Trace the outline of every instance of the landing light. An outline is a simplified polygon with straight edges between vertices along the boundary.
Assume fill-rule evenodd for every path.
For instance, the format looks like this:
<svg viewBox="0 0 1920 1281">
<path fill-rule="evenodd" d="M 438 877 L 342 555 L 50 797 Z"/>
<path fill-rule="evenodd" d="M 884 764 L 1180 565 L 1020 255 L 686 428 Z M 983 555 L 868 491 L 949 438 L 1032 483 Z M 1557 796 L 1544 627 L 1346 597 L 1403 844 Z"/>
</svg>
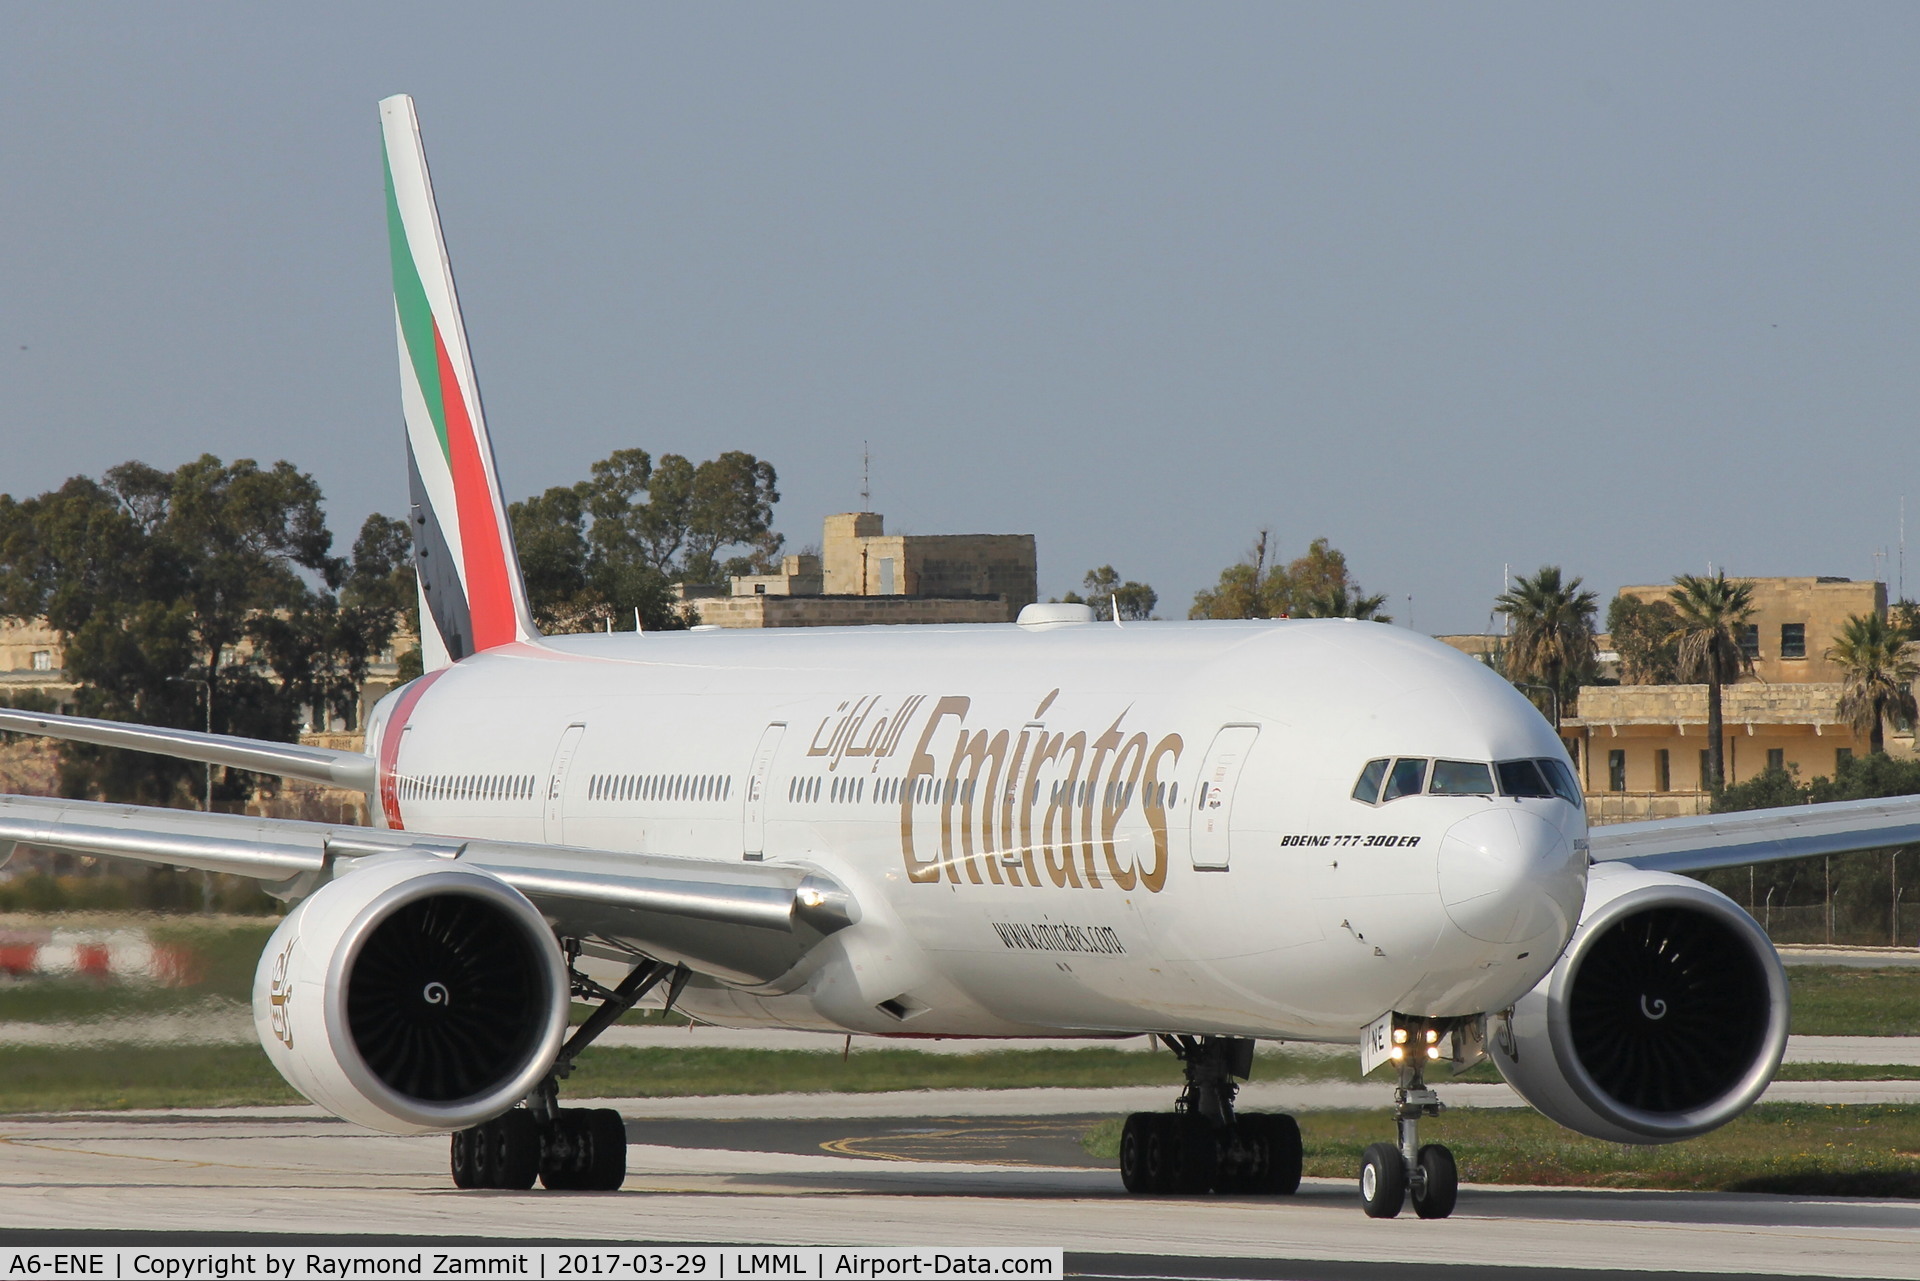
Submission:
<svg viewBox="0 0 1920 1281">
<path fill-rule="evenodd" d="M 1408 1038 L 1407 1028 L 1397 1027 L 1393 1029 L 1393 1041 L 1396 1046 L 1403 1045 L 1407 1042 Z"/>
</svg>

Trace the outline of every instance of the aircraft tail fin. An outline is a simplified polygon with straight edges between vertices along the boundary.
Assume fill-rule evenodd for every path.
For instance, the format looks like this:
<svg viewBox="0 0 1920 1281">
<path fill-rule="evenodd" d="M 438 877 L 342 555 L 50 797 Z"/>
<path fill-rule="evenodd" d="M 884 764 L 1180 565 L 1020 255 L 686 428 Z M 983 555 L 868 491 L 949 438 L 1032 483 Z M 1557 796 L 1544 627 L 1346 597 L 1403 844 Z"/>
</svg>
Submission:
<svg viewBox="0 0 1920 1281">
<path fill-rule="evenodd" d="M 536 638 L 481 403 L 411 97 L 399 94 L 381 101 L 387 213 L 412 504 L 411 523 L 422 604 L 421 624 L 424 667 L 433 671 L 481 650 Z"/>
</svg>

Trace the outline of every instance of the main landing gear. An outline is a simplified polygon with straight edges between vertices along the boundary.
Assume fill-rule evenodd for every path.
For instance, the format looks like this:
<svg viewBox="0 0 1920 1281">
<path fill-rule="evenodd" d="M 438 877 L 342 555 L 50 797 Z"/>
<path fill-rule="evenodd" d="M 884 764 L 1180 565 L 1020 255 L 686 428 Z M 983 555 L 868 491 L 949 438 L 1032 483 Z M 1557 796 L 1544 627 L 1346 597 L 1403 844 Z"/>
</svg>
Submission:
<svg viewBox="0 0 1920 1281">
<path fill-rule="evenodd" d="M 1448 1217 L 1456 1206 L 1458 1186 L 1457 1167 L 1451 1151 L 1441 1144 L 1419 1144 L 1418 1125 L 1420 1118 L 1438 1116 L 1444 1108 L 1436 1093 L 1424 1084 L 1424 1069 L 1441 1034 L 1436 1028 L 1395 1029 L 1395 1058 L 1399 1071 L 1394 1113 L 1399 1143 L 1373 1143 L 1364 1151 L 1359 1182 L 1364 1213 L 1373 1218 L 1395 1218 L 1410 1198 L 1417 1216 L 1428 1220 Z"/>
<path fill-rule="evenodd" d="M 1254 1042 L 1245 1038 L 1160 1035 L 1160 1039 L 1183 1063 L 1187 1083 L 1172 1113 L 1134 1113 L 1125 1121 L 1120 1150 L 1122 1182 L 1129 1193 L 1216 1193 L 1244 1195 L 1288 1195 L 1297 1191 L 1302 1169 L 1302 1145 L 1297 1124 L 1290 1115 L 1236 1114 L 1233 1103 L 1238 1087 L 1234 1079 L 1250 1076 Z"/>
<path fill-rule="evenodd" d="M 558 1104 L 558 1082 L 568 1076 L 580 1051 L 664 979 L 670 983 L 666 1005 L 670 1008 L 689 976 L 689 970 L 644 960 L 615 989 L 608 989 L 571 969 L 574 995 L 598 997 L 600 1004 L 566 1041 L 553 1067 L 524 1104 L 478 1126 L 451 1135 L 451 1170 L 455 1186 L 464 1189 L 528 1190 L 537 1179 L 548 1191 L 615 1191 L 623 1184 L 627 1169 L 627 1139 L 623 1117 L 612 1109 L 561 1108 Z M 568 940 L 569 963 L 577 956 L 577 945 Z"/>
</svg>

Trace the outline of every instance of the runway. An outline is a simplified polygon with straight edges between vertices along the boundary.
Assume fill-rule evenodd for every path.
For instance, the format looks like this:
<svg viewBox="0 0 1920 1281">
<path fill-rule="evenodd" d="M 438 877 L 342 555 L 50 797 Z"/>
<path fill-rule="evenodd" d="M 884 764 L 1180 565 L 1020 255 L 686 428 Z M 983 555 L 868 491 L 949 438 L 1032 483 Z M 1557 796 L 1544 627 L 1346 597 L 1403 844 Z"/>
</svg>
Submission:
<svg viewBox="0 0 1920 1281">
<path fill-rule="evenodd" d="M 630 1177 L 620 1194 L 460 1193 L 447 1183 L 445 1137 L 377 1137 L 306 1108 L 19 1118 L 0 1120 L 0 1238 L 13 1242 L 110 1230 L 150 1240 L 286 1237 L 877 1245 L 1028 1245 L 1066 1248 L 1071 1271 L 1092 1275 L 1205 1277 L 1505 1276 L 1515 1281 L 1604 1269 L 1763 1276 L 1920 1277 L 1920 1204 L 1771 1196 L 1463 1187 L 1458 1213 L 1444 1222 L 1364 1220 L 1348 1180 L 1310 1180 L 1294 1199 L 1129 1198 L 1114 1173 L 1077 1151 L 1076 1133 L 1088 1116 L 1112 1114 L 1101 1090 L 1095 1107 L 1022 1116 L 922 1112 L 903 1116 L 701 1117 L 703 1101 L 673 1100 L 678 1110 L 629 1108 Z"/>
</svg>

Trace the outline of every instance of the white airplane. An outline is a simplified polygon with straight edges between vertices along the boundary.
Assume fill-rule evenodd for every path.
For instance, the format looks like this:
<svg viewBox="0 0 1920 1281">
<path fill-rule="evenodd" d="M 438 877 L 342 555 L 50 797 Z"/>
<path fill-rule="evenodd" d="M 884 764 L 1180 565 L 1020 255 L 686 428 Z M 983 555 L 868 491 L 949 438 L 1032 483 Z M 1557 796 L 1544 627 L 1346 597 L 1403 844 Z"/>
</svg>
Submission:
<svg viewBox="0 0 1920 1281">
<path fill-rule="evenodd" d="M 717 1025 L 926 1037 L 1158 1036 L 1186 1067 L 1175 1110 L 1128 1118 L 1120 1175 L 1130 1192 L 1292 1193 L 1301 1175 L 1301 1138 L 1293 1118 L 1234 1110 L 1257 1039 L 1360 1044 L 1362 1068 L 1395 1064 L 1396 1139 L 1366 1149 L 1359 1185 L 1367 1214 L 1445 1217 L 1456 1203 L 1455 1161 L 1417 1129 L 1442 1106 L 1425 1072 L 1491 1059 L 1529 1103 L 1568 1128 L 1620 1143 L 1671 1143 L 1725 1125 L 1771 1081 L 1787 1041 L 1788 987 L 1769 939 L 1734 902 L 1677 872 L 1920 841 L 1920 800 L 1874 801 L 1587 829 L 1581 796 L 1556 733 L 1508 682 L 1455 650 L 1402 629 L 1354 621 L 1095 623 L 1083 607 L 1031 606 L 1014 625 L 541 636 L 531 623 L 410 98 L 382 102 L 396 315 L 427 674 L 379 702 L 363 754 L 52 715 L 0 711 L 0 728 L 161 753 L 366 791 L 379 826 L 364 828 L 41 798 L 0 797 L 0 850 L 19 844 L 252 876 L 293 906 L 261 957 L 253 997 L 260 1043 L 294 1088 L 335 1115 L 387 1132 L 452 1131 L 452 1177 L 460 1187 L 615 1189 L 625 1176 L 626 1136 L 617 1113 L 559 1107 L 558 1088 L 583 1046 L 644 997 Z M 570 997 L 599 1007 L 569 1035 Z"/>
</svg>

